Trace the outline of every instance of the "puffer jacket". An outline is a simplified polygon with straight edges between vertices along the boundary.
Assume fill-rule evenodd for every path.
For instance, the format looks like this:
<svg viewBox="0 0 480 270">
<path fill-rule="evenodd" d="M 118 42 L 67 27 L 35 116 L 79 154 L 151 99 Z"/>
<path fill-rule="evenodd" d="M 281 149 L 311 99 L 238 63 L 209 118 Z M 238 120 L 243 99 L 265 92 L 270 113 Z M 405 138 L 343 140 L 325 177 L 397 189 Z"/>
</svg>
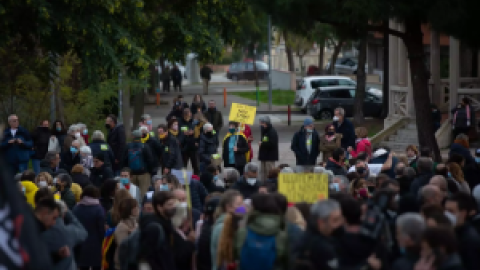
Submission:
<svg viewBox="0 0 480 270">
<path fill-rule="evenodd" d="M 199 144 L 198 155 L 201 163 L 208 165 L 211 163 L 211 159 L 213 154 L 217 154 L 218 137 L 213 134 L 212 135 L 211 137 L 207 136 L 207 135 L 202 133 L 200 136 L 199 140 Z"/>
</svg>

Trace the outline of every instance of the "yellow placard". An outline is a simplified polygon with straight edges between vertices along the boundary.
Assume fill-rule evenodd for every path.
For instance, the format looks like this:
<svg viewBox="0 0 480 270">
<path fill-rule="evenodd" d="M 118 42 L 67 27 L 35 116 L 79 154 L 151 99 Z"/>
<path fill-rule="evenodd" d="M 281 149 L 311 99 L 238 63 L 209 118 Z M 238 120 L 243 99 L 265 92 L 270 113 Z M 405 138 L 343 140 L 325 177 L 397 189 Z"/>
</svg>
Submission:
<svg viewBox="0 0 480 270">
<path fill-rule="evenodd" d="M 314 203 L 319 200 L 328 198 L 328 174 L 308 173 L 280 173 L 278 179 L 278 192 L 285 195 L 290 203 L 296 203 L 303 202 L 310 203 Z"/>
<path fill-rule="evenodd" d="M 255 117 L 256 111 L 256 107 L 237 103 L 232 103 L 232 104 L 229 116 L 229 121 L 233 121 L 245 124 L 252 125 L 253 125 Z"/>
</svg>

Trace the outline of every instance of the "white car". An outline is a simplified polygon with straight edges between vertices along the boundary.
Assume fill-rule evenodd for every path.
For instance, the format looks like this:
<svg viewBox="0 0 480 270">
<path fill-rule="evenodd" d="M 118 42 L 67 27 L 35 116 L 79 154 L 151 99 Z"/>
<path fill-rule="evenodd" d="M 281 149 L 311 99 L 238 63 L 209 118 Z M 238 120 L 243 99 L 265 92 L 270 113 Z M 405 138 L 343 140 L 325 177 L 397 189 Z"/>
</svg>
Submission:
<svg viewBox="0 0 480 270">
<path fill-rule="evenodd" d="M 348 77 L 338 76 L 308 76 L 310 77 L 305 77 L 298 82 L 295 100 L 295 105 L 299 107 L 304 112 L 306 112 L 306 108 L 309 100 L 316 89 L 320 87 L 343 86 L 356 86 L 356 82 Z"/>
<path fill-rule="evenodd" d="M 344 57 L 336 60 L 334 72 L 334 74 L 342 75 L 349 75 L 356 74 L 357 72 L 358 66 L 358 62 L 357 58 L 351 57 Z M 330 60 L 325 67 L 325 71 L 329 69 L 331 64 Z M 365 72 L 368 72 L 368 65 L 366 64 L 365 68 Z"/>
</svg>

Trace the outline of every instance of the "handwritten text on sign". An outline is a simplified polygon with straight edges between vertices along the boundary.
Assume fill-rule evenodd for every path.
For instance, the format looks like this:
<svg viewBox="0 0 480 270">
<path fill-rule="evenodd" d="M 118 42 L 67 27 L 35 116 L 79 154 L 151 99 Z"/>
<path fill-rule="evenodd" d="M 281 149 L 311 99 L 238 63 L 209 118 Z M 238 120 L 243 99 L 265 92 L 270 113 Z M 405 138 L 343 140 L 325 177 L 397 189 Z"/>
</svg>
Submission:
<svg viewBox="0 0 480 270">
<path fill-rule="evenodd" d="M 229 121 L 233 121 L 245 124 L 252 125 L 253 125 L 255 117 L 256 111 L 256 107 L 246 105 L 237 103 L 232 103 L 232 107 L 231 108 L 229 117 Z"/>
<path fill-rule="evenodd" d="M 286 196 L 289 202 L 295 203 L 302 202 L 313 203 L 321 199 L 328 199 L 328 174 L 308 173 L 280 173 L 278 180 L 278 191 Z"/>
</svg>

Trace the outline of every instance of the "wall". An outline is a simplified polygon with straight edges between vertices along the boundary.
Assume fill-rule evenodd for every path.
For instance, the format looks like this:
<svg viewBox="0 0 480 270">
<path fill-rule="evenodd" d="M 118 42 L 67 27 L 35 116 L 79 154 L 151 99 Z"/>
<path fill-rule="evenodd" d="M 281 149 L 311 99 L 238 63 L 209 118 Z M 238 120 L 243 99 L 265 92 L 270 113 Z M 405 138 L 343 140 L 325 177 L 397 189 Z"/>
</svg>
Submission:
<svg viewBox="0 0 480 270">
<path fill-rule="evenodd" d="M 272 89 L 287 90 L 294 90 L 296 87 L 296 77 L 294 73 L 278 70 L 272 70 L 271 78 L 272 82 Z"/>
</svg>

